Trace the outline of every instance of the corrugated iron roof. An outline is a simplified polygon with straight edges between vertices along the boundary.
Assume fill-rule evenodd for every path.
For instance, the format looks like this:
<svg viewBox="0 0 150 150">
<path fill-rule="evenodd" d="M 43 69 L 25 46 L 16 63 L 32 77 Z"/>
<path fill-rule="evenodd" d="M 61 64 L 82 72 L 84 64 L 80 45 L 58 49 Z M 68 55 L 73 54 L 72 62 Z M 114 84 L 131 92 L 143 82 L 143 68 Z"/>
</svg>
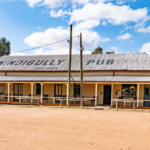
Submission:
<svg viewBox="0 0 150 150">
<path fill-rule="evenodd" d="M 83 69 L 87 71 L 94 70 L 144 70 L 150 70 L 150 57 L 148 54 L 142 53 L 124 53 L 126 54 L 120 53 L 122 54 L 87 54 L 83 55 Z M 33 71 L 67 71 L 68 69 L 68 61 L 69 56 L 67 55 L 51 55 L 47 56 L 43 55 L 42 56 L 38 55 L 39 56 L 6 56 L 0 57 L 0 71 L 14 70 Z M 72 58 L 72 65 L 71 70 L 76 71 L 80 70 L 80 55 L 73 55 Z"/>
<path fill-rule="evenodd" d="M 32 82 L 52 82 L 56 81 L 61 82 L 68 82 L 68 76 L 0 76 L 0 82 L 8 82 L 12 81 L 19 82 L 27 82 L 25 81 Z M 93 81 L 102 82 L 150 82 L 150 76 L 84 76 L 83 79 L 84 82 L 95 82 Z M 72 81 L 80 81 L 80 76 L 73 76 L 72 75 L 73 79 Z"/>
</svg>

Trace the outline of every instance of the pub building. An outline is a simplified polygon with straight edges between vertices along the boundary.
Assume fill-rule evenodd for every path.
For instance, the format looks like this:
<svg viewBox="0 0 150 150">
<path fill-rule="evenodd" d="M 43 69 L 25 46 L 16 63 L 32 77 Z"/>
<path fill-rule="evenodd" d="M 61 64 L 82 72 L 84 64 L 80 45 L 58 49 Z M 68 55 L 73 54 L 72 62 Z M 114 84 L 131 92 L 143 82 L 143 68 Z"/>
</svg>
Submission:
<svg viewBox="0 0 150 150">
<path fill-rule="evenodd" d="M 119 102 L 119 106 L 126 107 L 131 106 L 134 104 L 125 102 L 127 100 L 137 100 L 137 107 L 150 107 L 150 56 L 145 53 L 109 53 L 105 54 L 83 54 L 83 90 L 84 106 L 110 105 L 114 106 L 115 104 L 112 100 L 118 100 L 122 99 L 124 102 Z M 36 104 L 36 97 L 40 99 L 40 105 L 59 105 L 60 101 L 58 99 L 67 97 L 68 79 L 68 69 L 69 55 L 47 55 L 49 56 L 42 55 L 34 56 L 36 55 L 31 55 L 27 56 L 4 56 L 0 57 L 0 103 L 7 104 L 19 104 L 18 96 L 22 96 L 22 104 Z M 76 98 L 80 97 L 80 55 L 72 55 L 71 76 L 71 98 Z M 75 101 L 70 104 L 74 106 L 80 105 L 80 101 Z M 66 100 L 63 103 L 64 107 L 66 104 Z"/>
</svg>

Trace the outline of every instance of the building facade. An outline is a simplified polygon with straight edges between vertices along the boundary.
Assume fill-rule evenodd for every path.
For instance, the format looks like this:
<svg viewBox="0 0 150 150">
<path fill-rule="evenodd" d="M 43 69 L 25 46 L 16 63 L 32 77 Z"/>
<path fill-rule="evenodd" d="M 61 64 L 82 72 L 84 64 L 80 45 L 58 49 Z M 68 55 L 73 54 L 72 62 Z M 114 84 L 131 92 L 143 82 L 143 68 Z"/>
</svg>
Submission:
<svg viewBox="0 0 150 150">
<path fill-rule="evenodd" d="M 137 99 L 137 107 L 141 106 L 144 107 L 150 107 L 150 55 L 143 53 L 133 53 L 127 53 L 125 54 L 93 54 L 83 55 L 83 96 L 85 100 L 83 105 L 102 105 L 106 104 L 109 105 L 113 105 L 110 100 L 125 99 Z M 59 104 L 59 97 L 63 98 L 67 97 L 68 69 L 69 55 L 50 55 L 48 56 L 4 56 L 0 57 L 0 101 L 7 103 L 14 102 L 18 102 L 17 96 L 25 97 L 21 100 L 25 103 L 34 103 L 34 97 L 40 97 L 40 103 L 50 105 Z M 71 78 L 71 98 L 78 98 L 80 95 L 80 55 L 72 55 Z M 129 103 L 119 103 L 119 105 L 128 106 L 132 105 Z M 31 99 L 27 98 L 31 96 Z"/>
</svg>

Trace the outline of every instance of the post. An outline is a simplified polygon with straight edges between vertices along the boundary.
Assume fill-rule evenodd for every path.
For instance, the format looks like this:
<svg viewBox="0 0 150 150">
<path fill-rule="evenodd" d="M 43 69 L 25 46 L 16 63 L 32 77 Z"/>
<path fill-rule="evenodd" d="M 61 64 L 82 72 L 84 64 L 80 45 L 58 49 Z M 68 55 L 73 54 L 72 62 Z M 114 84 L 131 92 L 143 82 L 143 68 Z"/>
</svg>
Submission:
<svg viewBox="0 0 150 150">
<path fill-rule="evenodd" d="M 62 108 L 62 100 L 60 100 L 60 108 Z"/>
<path fill-rule="evenodd" d="M 70 83 L 71 69 L 71 64 L 72 50 L 72 25 L 70 25 L 70 40 L 69 53 L 69 62 L 68 75 L 68 92 L 67 99 L 70 99 Z M 70 101 L 67 101 L 67 106 L 70 107 Z"/>
<path fill-rule="evenodd" d="M 81 105 L 82 109 L 83 107 L 83 59 L 82 55 L 84 48 L 82 46 L 82 33 L 80 33 L 80 91 Z"/>
<path fill-rule="evenodd" d="M 19 96 L 20 108 L 21 106 L 21 97 Z"/>
<path fill-rule="evenodd" d="M 118 112 L 118 101 L 116 101 L 116 109 Z"/>
<path fill-rule="evenodd" d="M 135 102 L 133 102 L 133 109 L 135 112 Z"/>
<path fill-rule="evenodd" d="M 67 87 L 66 94 L 67 96 L 68 94 L 68 83 L 66 83 L 66 89 Z M 66 105 L 67 103 L 69 101 L 66 101 Z M 67 97 L 66 98 L 67 100 Z"/>
<path fill-rule="evenodd" d="M 34 83 L 31 83 L 31 103 L 33 103 L 33 91 L 34 87 L 33 89 Z"/>
<path fill-rule="evenodd" d="M 8 84 L 8 102 L 10 102 L 10 96 L 9 98 L 10 88 L 10 83 L 6 83 Z"/>
<path fill-rule="evenodd" d="M 112 83 L 111 92 L 111 106 L 113 106 L 113 100 L 112 102 L 113 98 L 113 85 Z"/>
<path fill-rule="evenodd" d="M 43 83 L 41 83 L 41 103 L 43 103 Z"/>
<path fill-rule="evenodd" d="M 97 83 L 95 83 L 95 106 L 97 106 Z"/>
<path fill-rule="evenodd" d="M 137 84 L 137 107 L 139 107 L 139 84 Z"/>
</svg>

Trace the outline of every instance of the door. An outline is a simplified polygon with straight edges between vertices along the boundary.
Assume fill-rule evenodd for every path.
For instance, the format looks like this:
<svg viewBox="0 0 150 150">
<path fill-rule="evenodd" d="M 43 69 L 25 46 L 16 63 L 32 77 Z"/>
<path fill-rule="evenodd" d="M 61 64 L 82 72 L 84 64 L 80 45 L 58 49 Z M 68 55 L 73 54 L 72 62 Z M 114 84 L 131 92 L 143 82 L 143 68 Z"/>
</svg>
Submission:
<svg viewBox="0 0 150 150">
<path fill-rule="evenodd" d="M 56 84 L 54 87 L 54 97 L 62 97 L 62 84 Z M 60 98 L 56 98 L 55 103 L 60 103 L 60 101 L 58 99 Z"/>
<path fill-rule="evenodd" d="M 14 91 L 13 95 L 16 96 L 22 96 L 23 94 L 23 84 L 17 83 L 15 83 L 14 86 L 13 90 L 14 88 L 13 92 Z M 13 100 L 13 101 L 18 102 L 20 101 L 14 97 Z"/>
<path fill-rule="evenodd" d="M 104 104 L 111 104 L 111 86 L 104 86 Z"/>
<path fill-rule="evenodd" d="M 146 100 L 150 100 L 150 88 L 145 88 L 144 93 L 144 99 Z M 150 107 L 150 101 L 144 101 L 144 106 L 146 107 Z"/>
</svg>

